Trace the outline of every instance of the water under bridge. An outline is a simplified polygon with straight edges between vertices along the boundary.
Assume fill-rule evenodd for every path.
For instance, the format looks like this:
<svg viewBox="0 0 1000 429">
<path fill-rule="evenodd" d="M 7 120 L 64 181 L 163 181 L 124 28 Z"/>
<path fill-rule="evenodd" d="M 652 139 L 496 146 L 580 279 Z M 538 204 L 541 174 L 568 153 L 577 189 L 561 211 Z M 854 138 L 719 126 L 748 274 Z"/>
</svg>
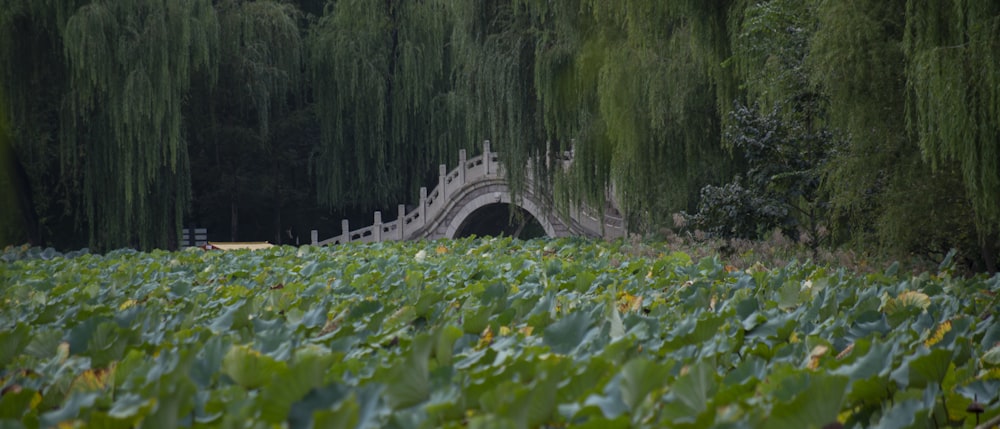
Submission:
<svg viewBox="0 0 1000 429">
<path fill-rule="evenodd" d="M 514 196 L 497 153 L 490 151 L 490 141 L 484 141 L 482 155 L 467 159 L 465 149 L 459 152 L 458 166 L 450 170 L 443 164 L 439 166 L 438 185 L 429 191 L 425 188 L 420 188 L 420 198 L 415 207 L 408 211 L 406 205 L 399 204 L 397 218 L 390 222 L 383 222 L 381 212 L 375 211 L 371 225 L 351 231 L 348 220 L 342 220 L 340 235 L 320 240 L 318 231 L 312 230 L 311 239 L 312 245 L 327 245 L 354 242 L 379 242 L 383 241 L 456 238 L 468 235 L 480 223 L 498 221 L 497 213 L 502 213 L 504 222 L 508 221 L 509 210 L 517 210 L 537 223 L 548 237 L 580 236 L 610 239 L 625 236 L 624 222 L 610 201 L 601 216 L 598 211 L 580 207 L 571 208 L 564 213 L 554 210 L 550 196 L 536 195 L 531 186 Z"/>
</svg>

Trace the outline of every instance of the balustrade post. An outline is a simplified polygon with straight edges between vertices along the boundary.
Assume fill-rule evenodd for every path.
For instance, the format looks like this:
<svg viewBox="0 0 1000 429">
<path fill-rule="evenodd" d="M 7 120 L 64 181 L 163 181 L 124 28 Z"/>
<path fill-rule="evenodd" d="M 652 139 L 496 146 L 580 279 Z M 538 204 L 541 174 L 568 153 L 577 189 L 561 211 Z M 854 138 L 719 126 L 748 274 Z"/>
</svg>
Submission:
<svg viewBox="0 0 1000 429">
<path fill-rule="evenodd" d="M 427 214 L 427 187 L 420 187 L 420 197 L 419 206 L 421 223 L 426 224 L 427 220 L 426 218 Z"/>
<path fill-rule="evenodd" d="M 311 230 L 311 245 L 317 245 L 318 241 L 318 230 Z"/>
<path fill-rule="evenodd" d="M 373 238 L 375 242 L 382 242 L 382 226 L 381 211 L 375 211 L 374 213 L 373 234 Z"/>
<path fill-rule="evenodd" d="M 483 144 L 483 153 L 485 172 L 487 176 L 492 172 L 490 167 L 491 161 L 490 144 L 490 140 L 485 140 Z"/>
<path fill-rule="evenodd" d="M 347 243 L 351 241 L 349 223 L 347 219 L 343 219 L 341 225 L 342 223 L 342 236 L 341 243 Z"/>
<path fill-rule="evenodd" d="M 466 168 L 467 154 L 465 149 L 461 149 L 459 152 L 459 178 L 458 178 L 460 185 L 464 185 L 466 177 Z"/>
<path fill-rule="evenodd" d="M 546 143 L 545 159 L 545 163 L 546 169 L 550 168 L 551 152 L 551 140 L 547 140 Z"/>
<path fill-rule="evenodd" d="M 397 227 L 398 233 L 398 240 L 402 241 L 406 238 L 404 234 L 405 220 L 406 213 L 405 209 L 405 205 L 399 203 L 398 208 L 398 214 L 397 218 L 398 228 Z"/>
<path fill-rule="evenodd" d="M 440 190 L 439 197 L 442 201 L 443 204 L 447 199 L 446 190 L 446 183 L 447 167 L 444 163 L 439 166 L 439 184 L 438 186 Z"/>
</svg>

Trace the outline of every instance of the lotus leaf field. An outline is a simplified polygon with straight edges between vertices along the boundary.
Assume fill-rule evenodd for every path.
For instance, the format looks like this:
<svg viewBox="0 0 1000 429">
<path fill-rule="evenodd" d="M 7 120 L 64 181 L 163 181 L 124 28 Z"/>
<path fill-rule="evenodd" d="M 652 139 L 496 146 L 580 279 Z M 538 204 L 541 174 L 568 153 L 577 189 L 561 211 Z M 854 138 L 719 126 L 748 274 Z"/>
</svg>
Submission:
<svg viewBox="0 0 1000 429">
<path fill-rule="evenodd" d="M 862 275 L 807 263 L 737 269 L 714 257 L 698 261 L 662 246 L 570 239 L 523 241 L 497 238 L 269 249 L 253 251 L 112 252 L 103 256 L 8 248 L 0 261 L 0 427 L 214 427 L 367 428 L 672 427 L 791 428 L 854 427 L 915 428 L 974 427 L 1000 415 L 1000 323 L 1000 277 L 952 277 L 946 264 L 936 273 L 902 274 L 895 265 L 881 273 Z"/>
</svg>

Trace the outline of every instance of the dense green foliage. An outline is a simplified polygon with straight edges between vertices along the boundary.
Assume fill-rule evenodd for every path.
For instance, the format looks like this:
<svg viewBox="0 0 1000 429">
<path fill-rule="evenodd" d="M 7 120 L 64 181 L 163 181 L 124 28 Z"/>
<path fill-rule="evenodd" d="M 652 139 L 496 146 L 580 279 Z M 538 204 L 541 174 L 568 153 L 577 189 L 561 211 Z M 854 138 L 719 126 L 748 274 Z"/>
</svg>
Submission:
<svg viewBox="0 0 1000 429">
<path fill-rule="evenodd" d="M 310 29 L 311 73 L 315 87 L 316 106 L 322 130 L 316 167 L 319 201 L 331 206 L 371 206 L 376 203 L 384 207 L 412 200 L 427 173 L 434 170 L 440 161 L 456 159 L 459 148 L 471 147 L 475 139 L 458 146 L 460 139 L 450 134 L 462 132 L 461 121 L 454 121 L 449 93 L 453 88 L 450 50 L 447 46 L 452 27 L 445 1 L 436 0 L 419 2 L 346 0 L 329 4 L 329 12 Z"/>
<path fill-rule="evenodd" d="M 731 182 L 722 186 L 706 186 L 701 192 L 698 211 L 686 217 L 692 227 L 721 237 L 757 238 L 776 228 L 795 240 L 808 239 L 814 250 L 826 233 L 825 226 L 829 224 L 827 205 L 820 192 L 820 174 L 832 148 L 830 134 L 825 131 L 811 133 L 794 123 L 784 123 L 777 112 L 763 114 L 756 109 L 738 105 L 732 112 L 731 131 L 727 133 L 727 141 L 742 155 L 747 164 L 746 177 L 738 176 Z"/>
<path fill-rule="evenodd" d="M 684 253 L 584 240 L 532 241 L 478 239 L 470 240 L 270 249 L 265 251 L 145 253 L 122 249 L 103 256 L 12 248 L 0 256 L 0 326 L 0 423 L 36 427 L 83 421 L 99 427 L 223 427 L 284 424 L 290 427 L 718 427 L 817 428 L 838 421 L 846 427 L 938 428 L 975 426 L 977 416 L 966 411 L 974 401 L 985 410 L 981 422 L 1000 413 L 1000 301 L 1000 277 L 953 278 L 946 264 L 939 273 L 907 276 L 897 269 L 863 276 L 806 263 L 768 269 L 758 263 L 743 271 L 712 258 L 694 262 Z"/>
<path fill-rule="evenodd" d="M 504 156 L 516 190 L 525 185 L 525 168 L 535 168 L 536 184 L 561 207 L 581 201 L 600 209 L 611 189 L 633 232 L 647 233 L 673 226 L 674 214 L 715 204 L 702 198 L 725 187 L 751 189 L 788 210 L 784 215 L 741 220 L 747 227 L 718 222 L 705 228 L 755 235 L 774 225 L 803 229 L 810 236 L 823 229 L 834 244 L 854 243 L 896 252 L 941 256 L 953 247 L 978 268 L 996 269 L 1000 223 L 1000 72 L 995 65 L 1000 46 L 1000 4 L 973 1 L 861 0 L 676 1 L 520 0 L 459 1 L 345 0 L 328 1 L 0 0 L 0 73 L 14 149 L 33 208 L 27 228 L 32 242 L 108 249 L 122 246 L 173 248 L 180 224 L 208 225 L 221 238 L 284 239 L 286 229 L 326 228 L 328 217 L 413 202 L 441 163 L 453 165 L 458 149 L 476 150 L 485 138 Z M 783 133 L 780 139 L 757 139 L 759 156 L 800 149 L 783 160 L 761 161 L 738 144 L 753 139 L 735 106 L 751 106 Z M 569 170 L 545 157 L 571 149 L 576 158 Z"/>
</svg>

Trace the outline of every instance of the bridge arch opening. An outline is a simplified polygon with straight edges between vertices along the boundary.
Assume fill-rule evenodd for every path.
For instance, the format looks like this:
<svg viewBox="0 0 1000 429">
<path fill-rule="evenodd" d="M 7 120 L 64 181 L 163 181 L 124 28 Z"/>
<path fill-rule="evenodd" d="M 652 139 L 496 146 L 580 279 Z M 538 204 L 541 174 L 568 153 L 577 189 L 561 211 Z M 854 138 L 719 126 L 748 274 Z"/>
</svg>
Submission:
<svg viewBox="0 0 1000 429">
<path fill-rule="evenodd" d="M 544 232 L 544 236 L 553 237 L 557 236 L 555 227 L 545 215 L 546 213 L 530 198 L 524 197 L 518 198 L 518 202 L 512 202 L 509 192 L 501 192 L 497 191 L 480 195 L 464 204 L 452 218 L 443 237 L 448 238 L 456 238 L 462 226 L 466 225 L 467 220 L 476 218 L 472 214 L 483 207 L 501 204 L 506 204 L 524 211 L 526 215 L 538 222 Z M 504 216 L 505 222 L 510 216 Z"/>
<path fill-rule="evenodd" d="M 455 232 L 453 238 L 462 238 L 472 236 L 508 236 L 523 239 L 546 237 L 546 231 L 542 225 L 530 212 L 513 204 L 500 202 L 484 205 L 474 210 L 460 223 Z"/>
</svg>

